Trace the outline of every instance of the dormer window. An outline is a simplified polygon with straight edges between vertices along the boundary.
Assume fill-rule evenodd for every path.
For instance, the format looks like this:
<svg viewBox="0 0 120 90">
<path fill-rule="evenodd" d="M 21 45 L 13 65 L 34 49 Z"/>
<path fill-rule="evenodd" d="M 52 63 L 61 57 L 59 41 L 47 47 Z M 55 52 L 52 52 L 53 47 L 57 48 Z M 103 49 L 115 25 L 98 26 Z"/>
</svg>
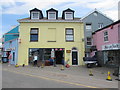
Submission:
<svg viewBox="0 0 120 90">
<path fill-rule="evenodd" d="M 65 19 L 73 19 L 73 12 L 65 12 Z"/>
<path fill-rule="evenodd" d="M 35 8 L 31 10 L 30 11 L 30 19 L 42 19 L 43 17 L 42 11 L 36 8 Z"/>
<path fill-rule="evenodd" d="M 56 12 L 48 12 L 48 19 L 56 19 Z"/>
<path fill-rule="evenodd" d="M 71 19 L 69 20 L 74 19 L 74 11 L 68 8 L 69 9 L 64 10 L 62 14 L 62 19 Z"/>
<path fill-rule="evenodd" d="M 32 12 L 31 15 L 31 19 L 39 19 L 40 13 L 38 12 Z"/>
<path fill-rule="evenodd" d="M 52 8 L 46 11 L 47 13 L 47 19 L 58 19 L 58 11 Z"/>
</svg>

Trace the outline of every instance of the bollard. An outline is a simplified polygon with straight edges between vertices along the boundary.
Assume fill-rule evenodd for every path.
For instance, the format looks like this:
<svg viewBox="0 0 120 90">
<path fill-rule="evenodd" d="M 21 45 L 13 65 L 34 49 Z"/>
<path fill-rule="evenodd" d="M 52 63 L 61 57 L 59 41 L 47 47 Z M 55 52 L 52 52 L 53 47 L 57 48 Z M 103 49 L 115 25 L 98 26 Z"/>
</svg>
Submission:
<svg viewBox="0 0 120 90">
<path fill-rule="evenodd" d="M 20 66 L 18 65 L 17 63 L 15 66 L 16 68 Z"/>
<path fill-rule="evenodd" d="M 64 70 L 64 65 L 62 65 L 61 68 L 61 70 Z"/>
<path fill-rule="evenodd" d="M 41 68 L 44 68 L 44 64 L 42 62 Z"/>
<path fill-rule="evenodd" d="M 92 69 L 89 69 L 89 73 L 90 71 L 89 76 L 93 76 Z"/>
<path fill-rule="evenodd" d="M 110 72 L 108 71 L 107 79 L 105 80 L 112 81 L 112 79 L 110 75 Z"/>
<path fill-rule="evenodd" d="M 25 67 L 25 64 L 21 65 L 24 67 Z"/>
</svg>

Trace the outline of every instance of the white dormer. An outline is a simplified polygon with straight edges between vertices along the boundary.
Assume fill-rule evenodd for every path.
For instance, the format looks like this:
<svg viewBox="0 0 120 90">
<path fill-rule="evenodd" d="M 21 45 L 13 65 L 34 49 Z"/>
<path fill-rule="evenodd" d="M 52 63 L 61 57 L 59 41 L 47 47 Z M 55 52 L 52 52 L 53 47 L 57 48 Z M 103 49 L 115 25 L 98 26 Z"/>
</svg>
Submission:
<svg viewBox="0 0 120 90">
<path fill-rule="evenodd" d="M 56 19 L 56 12 L 48 12 L 48 19 Z"/>
<path fill-rule="evenodd" d="M 31 11 L 31 19 L 39 19 L 40 17 L 40 12 L 33 11 L 32 13 Z"/>
<path fill-rule="evenodd" d="M 62 19 L 71 20 L 75 19 L 74 18 L 74 11 L 68 8 L 69 9 L 64 10 L 62 14 Z"/>
<path fill-rule="evenodd" d="M 46 11 L 47 13 L 47 19 L 55 19 L 53 20 L 58 19 L 58 11 L 52 8 Z"/>
<path fill-rule="evenodd" d="M 42 11 L 36 8 L 35 8 L 31 10 L 30 11 L 30 19 L 42 19 L 43 17 Z"/>
<path fill-rule="evenodd" d="M 65 19 L 73 19 L 73 12 L 65 12 Z"/>
</svg>

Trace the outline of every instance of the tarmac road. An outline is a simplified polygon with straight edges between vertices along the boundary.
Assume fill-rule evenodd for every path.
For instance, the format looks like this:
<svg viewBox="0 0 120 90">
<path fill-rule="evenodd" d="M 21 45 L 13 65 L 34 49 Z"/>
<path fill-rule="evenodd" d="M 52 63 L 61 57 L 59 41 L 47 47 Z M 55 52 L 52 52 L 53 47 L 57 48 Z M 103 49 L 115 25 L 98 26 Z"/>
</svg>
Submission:
<svg viewBox="0 0 120 90">
<path fill-rule="evenodd" d="M 22 67 L 16 68 L 13 66 L 11 66 L 3 65 L 2 73 L 3 77 L 2 80 L 3 88 L 86 88 L 85 90 L 92 88 L 92 89 L 90 90 L 94 90 L 93 88 L 98 88 L 96 89 L 95 90 L 116 90 L 118 89 L 113 89 L 114 87 L 117 88 L 118 86 L 117 80 L 116 82 L 115 80 L 111 81 L 113 82 L 104 80 L 103 74 L 99 75 L 99 74 L 97 75 L 98 72 L 93 74 L 96 74 L 92 77 L 89 77 L 87 72 L 85 72 L 86 70 L 86 68 L 81 68 L 83 67 L 78 68 L 78 71 L 76 67 L 75 67 L 61 71 L 60 72 L 59 67 L 53 68 L 55 67 L 46 67 L 43 69 L 35 67 Z M 104 89 L 105 88 L 112 88 L 110 89 Z M 102 88 L 104 88 L 103 89 L 99 89 Z M 79 70 L 80 68 L 80 72 Z"/>
<path fill-rule="evenodd" d="M 22 75 L 20 74 L 7 71 L 3 71 L 2 74 L 3 75 L 2 82 L 2 88 L 86 88 L 82 86 L 80 86 L 69 84 L 58 82 L 51 80 L 47 80 L 32 76 Z"/>
</svg>

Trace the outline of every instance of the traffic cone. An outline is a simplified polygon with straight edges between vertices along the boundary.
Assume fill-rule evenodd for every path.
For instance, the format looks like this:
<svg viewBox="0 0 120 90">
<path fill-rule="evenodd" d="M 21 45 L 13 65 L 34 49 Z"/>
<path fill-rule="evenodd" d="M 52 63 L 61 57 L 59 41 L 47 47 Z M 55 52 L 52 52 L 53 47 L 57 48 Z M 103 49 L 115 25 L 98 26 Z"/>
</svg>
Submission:
<svg viewBox="0 0 120 90">
<path fill-rule="evenodd" d="M 62 65 L 61 68 L 61 70 L 64 70 L 64 65 Z"/>
<path fill-rule="evenodd" d="M 105 80 L 112 81 L 112 79 L 110 75 L 110 72 L 108 71 L 107 79 Z"/>
<path fill-rule="evenodd" d="M 89 76 L 93 76 L 92 69 L 91 70 L 90 68 L 89 73 L 90 71 Z"/>
<path fill-rule="evenodd" d="M 20 66 L 18 65 L 17 63 L 15 66 L 16 68 Z"/>
</svg>

